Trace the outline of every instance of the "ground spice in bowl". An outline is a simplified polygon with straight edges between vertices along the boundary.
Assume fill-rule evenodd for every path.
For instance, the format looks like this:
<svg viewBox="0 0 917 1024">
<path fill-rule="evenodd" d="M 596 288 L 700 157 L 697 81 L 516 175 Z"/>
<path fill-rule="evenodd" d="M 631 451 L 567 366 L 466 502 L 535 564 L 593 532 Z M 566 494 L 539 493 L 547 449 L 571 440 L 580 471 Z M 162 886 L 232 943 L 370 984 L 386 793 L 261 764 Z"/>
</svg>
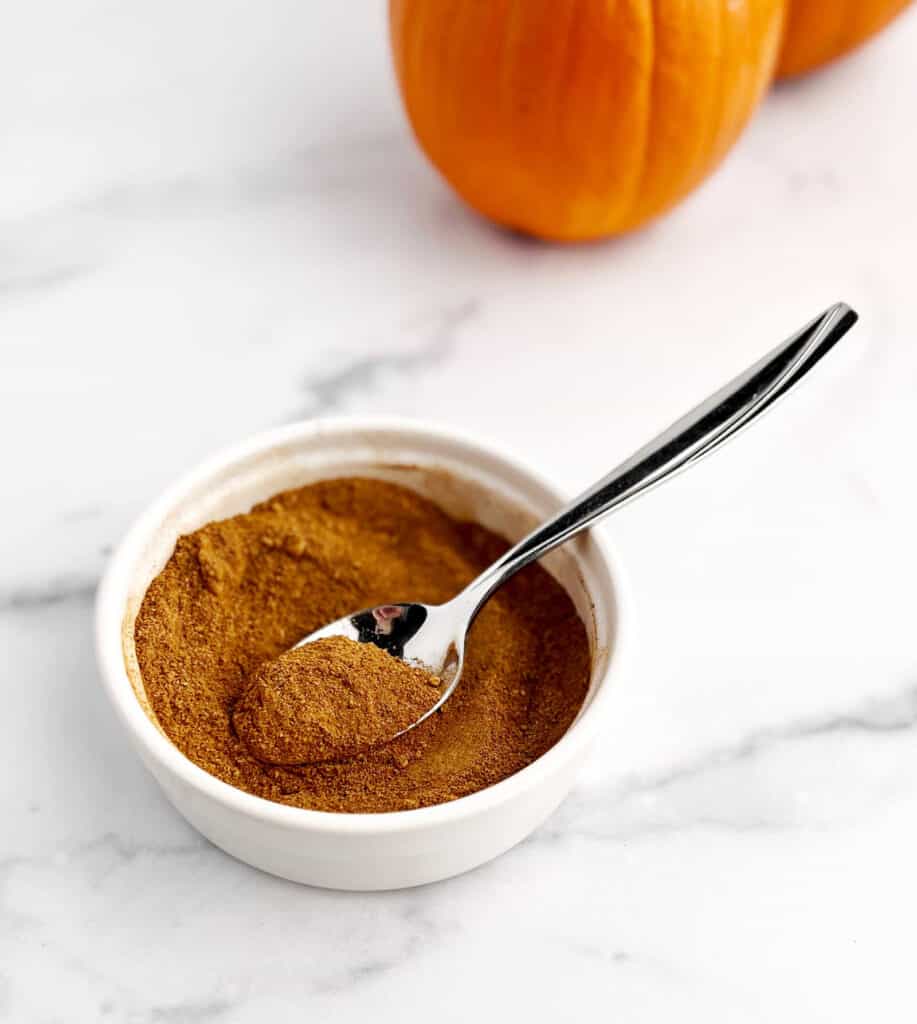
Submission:
<svg viewBox="0 0 917 1024">
<path fill-rule="evenodd" d="M 461 683 L 443 708 L 417 728 L 379 748 L 320 763 L 300 763 L 311 708 L 300 684 L 308 673 L 288 651 L 293 644 L 322 625 L 357 609 L 396 599 L 437 604 L 449 599 L 508 548 L 505 540 L 477 524 L 457 521 L 431 502 L 405 487 L 376 479 L 350 478 L 323 481 L 279 494 L 242 515 L 209 524 L 179 540 L 169 561 L 147 590 L 134 626 L 135 649 L 147 698 L 164 732 L 187 757 L 220 779 L 253 794 L 296 807 L 339 812 L 377 812 L 409 809 L 454 800 L 504 779 L 538 758 L 568 730 L 586 695 L 591 670 L 587 633 L 566 591 L 540 565 L 529 566 L 498 591 L 477 618 L 468 639 Z M 361 687 L 371 687 L 372 666 L 366 666 Z"/>
</svg>

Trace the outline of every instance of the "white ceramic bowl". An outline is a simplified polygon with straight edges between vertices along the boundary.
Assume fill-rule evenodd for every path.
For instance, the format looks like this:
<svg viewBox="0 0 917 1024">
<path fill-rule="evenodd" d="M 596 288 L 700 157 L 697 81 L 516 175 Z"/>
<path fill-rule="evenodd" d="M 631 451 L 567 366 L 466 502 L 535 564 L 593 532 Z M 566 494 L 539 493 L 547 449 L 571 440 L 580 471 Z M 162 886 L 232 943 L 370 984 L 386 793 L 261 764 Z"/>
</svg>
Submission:
<svg viewBox="0 0 917 1024">
<path fill-rule="evenodd" d="M 515 541 L 561 505 L 563 496 L 517 460 L 452 432 L 410 421 L 348 419 L 304 422 L 263 434 L 218 455 L 170 488 L 138 521 L 114 555 L 98 593 L 96 612 L 97 654 L 106 689 L 141 756 L 177 810 L 213 843 L 251 865 L 298 882 L 343 889 L 372 890 L 412 886 L 456 875 L 501 854 L 538 826 L 567 794 L 584 759 L 620 669 L 627 631 L 622 577 L 613 557 L 595 531 L 566 544 L 543 562 L 568 590 L 589 631 L 593 654 L 591 686 L 581 713 L 562 739 L 534 763 L 498 784 L 450 803 L 408 811 L 376 814 L 340 814 L 291 808 L 237 790 L 193 764 L 166 738 L 148 707 L 133 648 L 133 622 L 147 586 L 171 554 L 177 537 L 210 521 L 242 512 L 278 491 L 320 479 L 351 475 L 371 475 L 405 484 L 433 499 L 453 515 L 478 521 Z"/>
</svg>

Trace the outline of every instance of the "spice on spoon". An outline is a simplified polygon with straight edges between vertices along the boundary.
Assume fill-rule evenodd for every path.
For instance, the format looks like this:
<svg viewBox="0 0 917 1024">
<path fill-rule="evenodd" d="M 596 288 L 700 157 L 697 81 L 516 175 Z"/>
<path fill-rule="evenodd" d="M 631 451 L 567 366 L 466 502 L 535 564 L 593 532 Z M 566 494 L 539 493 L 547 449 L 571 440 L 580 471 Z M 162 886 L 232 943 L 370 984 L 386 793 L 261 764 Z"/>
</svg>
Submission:
<svg viewBox="0 0 917 1024">
<path fill-rule="evenodd" d="M 440 694 L 440 679 L 423 668 L 412 666 L 370 643 L 361 643 L 342 637 L 328 637 L 300 646 L 258 666 L 233 710 L 232 721 L 237 734 L 251 753 L 262 762 L 277 765 L 315 764 L 355 756 L 390 740 L 413 724 L 434 705 Z"/>
</svg>

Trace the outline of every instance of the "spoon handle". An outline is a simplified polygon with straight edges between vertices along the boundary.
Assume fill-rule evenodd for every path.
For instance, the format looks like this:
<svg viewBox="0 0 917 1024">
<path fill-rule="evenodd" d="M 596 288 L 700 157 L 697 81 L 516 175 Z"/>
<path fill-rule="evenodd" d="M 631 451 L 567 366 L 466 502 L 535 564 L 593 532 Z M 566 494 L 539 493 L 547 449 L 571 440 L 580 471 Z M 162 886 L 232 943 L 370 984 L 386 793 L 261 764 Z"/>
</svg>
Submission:
<svg viewBox="0 0 917 1024">
<path fill-rule="evenodd" d="M 499 586 L 520 569 L 631 500 L 700 460 L 747 426 L 798 383 L 855 323 L 858 315 L 845 303 L 837 303 L 680 419 L 570 503 L 552 519 L 537 528 L 470 584 L 461 598 L 472 601 L 475 612 Z"/>
</svg>

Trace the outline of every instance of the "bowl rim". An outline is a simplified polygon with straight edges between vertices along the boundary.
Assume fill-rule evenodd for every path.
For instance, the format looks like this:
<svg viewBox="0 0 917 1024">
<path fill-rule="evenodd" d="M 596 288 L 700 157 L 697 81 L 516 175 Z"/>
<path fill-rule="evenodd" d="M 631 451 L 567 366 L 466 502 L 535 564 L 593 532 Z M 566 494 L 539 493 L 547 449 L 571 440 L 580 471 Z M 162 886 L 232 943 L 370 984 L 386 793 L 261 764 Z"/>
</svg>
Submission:
<svg viewBox="0 0 917 1024">
<path fill-rule="evenodd" d="M 238 789 L 195 764 L 159 730 L 141 706 L 125 669 L 122 642 L 124 607 L 131 571 L 149 535 L 185 494 L 236 461 L 309 437 L 349 434 L 400 433 L 419 443 L 431 438 L 507 464 L 560 502 L 568 500 L 561 490 L 512 450 L 470 433 L 412 418 L 389 416 L 331 416 L 299 421 L 257 433 L 220 449 L 169 484 L 137 518 L 114 551 L 97 590 L 94 623 L 96 655 L 102 681 L 115 710 L 140 751 L 188 786 L 238 814 L 259 822 L 304 832 L 344 835 L 384 834 L 425 829 L 484 813 L 523 794 L 556 773 L 590 741 L 615 688 L 611 684 L 628 658 L 631 632 L 631 603 L 626 576 L 600 525 L 591 529 L 591 538 L 611 583 L 615 610 L 615 638 L 590 703 L 555 744 L 527 766 L 495 784 L 448 802 L 415 809 L 381 812 L 335 812 L 292 807 Z"/>
</svg>

